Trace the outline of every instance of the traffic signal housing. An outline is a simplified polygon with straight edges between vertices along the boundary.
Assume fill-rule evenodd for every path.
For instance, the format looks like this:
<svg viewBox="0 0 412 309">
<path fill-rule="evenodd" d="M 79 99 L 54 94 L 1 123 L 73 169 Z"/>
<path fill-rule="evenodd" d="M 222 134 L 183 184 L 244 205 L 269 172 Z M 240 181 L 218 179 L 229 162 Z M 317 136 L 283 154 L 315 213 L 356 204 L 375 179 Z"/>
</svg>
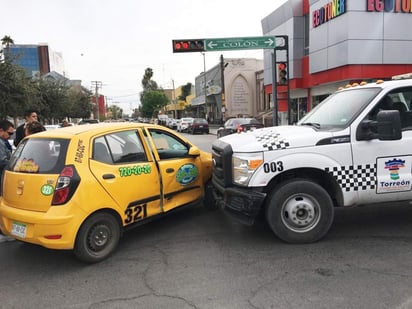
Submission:
<svg viewBox="0 0 412 309">
<path fill-rule="evenodd" d="M 285 62 L 280 62 L 282 63 L 278 63 L 278 84 L 281 85 L 287 85 L 288 81 L 287 63 Z"/>
<path fill-rule="evenodd" d="M 188 39 L 184 40 L 174 40 L 172 41 L 173 45 L 173 51 L 174 53 L 185 52 L 201 52 L 205 50 L 204 47 L 204 40 L 202 39 Z"/>
</svg>

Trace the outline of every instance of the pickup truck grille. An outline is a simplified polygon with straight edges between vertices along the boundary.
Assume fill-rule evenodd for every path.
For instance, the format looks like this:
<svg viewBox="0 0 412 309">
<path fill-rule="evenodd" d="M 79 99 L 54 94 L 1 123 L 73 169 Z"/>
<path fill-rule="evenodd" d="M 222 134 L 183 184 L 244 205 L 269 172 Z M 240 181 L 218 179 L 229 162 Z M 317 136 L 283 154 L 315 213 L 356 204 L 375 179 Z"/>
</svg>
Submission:
<svg viewBox="0 0 412 309">
<path fill-rule="evenodd" d="M 215 183 L 222 187 L 228 187 L 232 185 L 232 156 L 233 152 L 230 144 L 225 143 L 218 139 L 213 143 L 212 148 L 212 156 L 214 165 L 213 166 L 213 183 Z"/>
</svg>

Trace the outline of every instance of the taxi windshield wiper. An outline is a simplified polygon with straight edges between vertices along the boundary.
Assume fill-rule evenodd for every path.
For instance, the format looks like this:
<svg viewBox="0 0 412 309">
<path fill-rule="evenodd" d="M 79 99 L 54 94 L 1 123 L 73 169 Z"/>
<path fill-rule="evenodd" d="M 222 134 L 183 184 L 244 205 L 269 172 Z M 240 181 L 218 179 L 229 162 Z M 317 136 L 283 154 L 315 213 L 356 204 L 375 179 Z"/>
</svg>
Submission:
<svg viewBox="0 0 412 309">
<path fill-rule="evenodd" d="M 305 122 L 303 123 L 301 123 L 301 125 L 315 127 L 313 128 L 320 129 L 321 125 L 319 123 Z"/>
</svg>

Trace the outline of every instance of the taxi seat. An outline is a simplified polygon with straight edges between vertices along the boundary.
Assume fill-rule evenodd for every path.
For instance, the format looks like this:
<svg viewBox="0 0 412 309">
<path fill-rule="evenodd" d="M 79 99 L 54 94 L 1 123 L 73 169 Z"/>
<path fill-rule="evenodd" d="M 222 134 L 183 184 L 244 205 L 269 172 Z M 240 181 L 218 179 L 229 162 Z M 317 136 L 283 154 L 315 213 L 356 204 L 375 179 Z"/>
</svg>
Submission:
<svg viewBox="0 0 412 309">
<path fill-rule="evenodd" d="M 107 147 L 104 143 L 98 142 L 96 144 L 95 142 L 94 149 L 93 158 L 98 161 L 106 163 L 112 163 L 112 159 L 109 152 Z"/>
</svg>

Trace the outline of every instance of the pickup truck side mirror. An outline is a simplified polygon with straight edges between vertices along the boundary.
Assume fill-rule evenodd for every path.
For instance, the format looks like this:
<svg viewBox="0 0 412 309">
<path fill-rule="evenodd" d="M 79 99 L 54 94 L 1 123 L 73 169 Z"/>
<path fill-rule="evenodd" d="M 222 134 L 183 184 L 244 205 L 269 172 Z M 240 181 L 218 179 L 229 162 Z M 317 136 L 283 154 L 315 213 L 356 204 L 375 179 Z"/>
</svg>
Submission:
<svg viewBox="0 0 412 309">
<path fill-rule="evenodd" d="M 383 110 L 378 112 L 376 116 L 376 120 L 370 120 L 366 119 L 362 121 L 356 132 L 356 140 L 370 140 L 374 139 L 385 140 L 398 140 L 402 138 L 400 115 L 399 111 L 395 110 Z"/>
<path fill-rule="evenodd" d="M 377 137 L 381 140 L 398 140 L 402 138 L 400 112 L 396 110 L 381 110 L 377 115 Z"/>
</svg>

